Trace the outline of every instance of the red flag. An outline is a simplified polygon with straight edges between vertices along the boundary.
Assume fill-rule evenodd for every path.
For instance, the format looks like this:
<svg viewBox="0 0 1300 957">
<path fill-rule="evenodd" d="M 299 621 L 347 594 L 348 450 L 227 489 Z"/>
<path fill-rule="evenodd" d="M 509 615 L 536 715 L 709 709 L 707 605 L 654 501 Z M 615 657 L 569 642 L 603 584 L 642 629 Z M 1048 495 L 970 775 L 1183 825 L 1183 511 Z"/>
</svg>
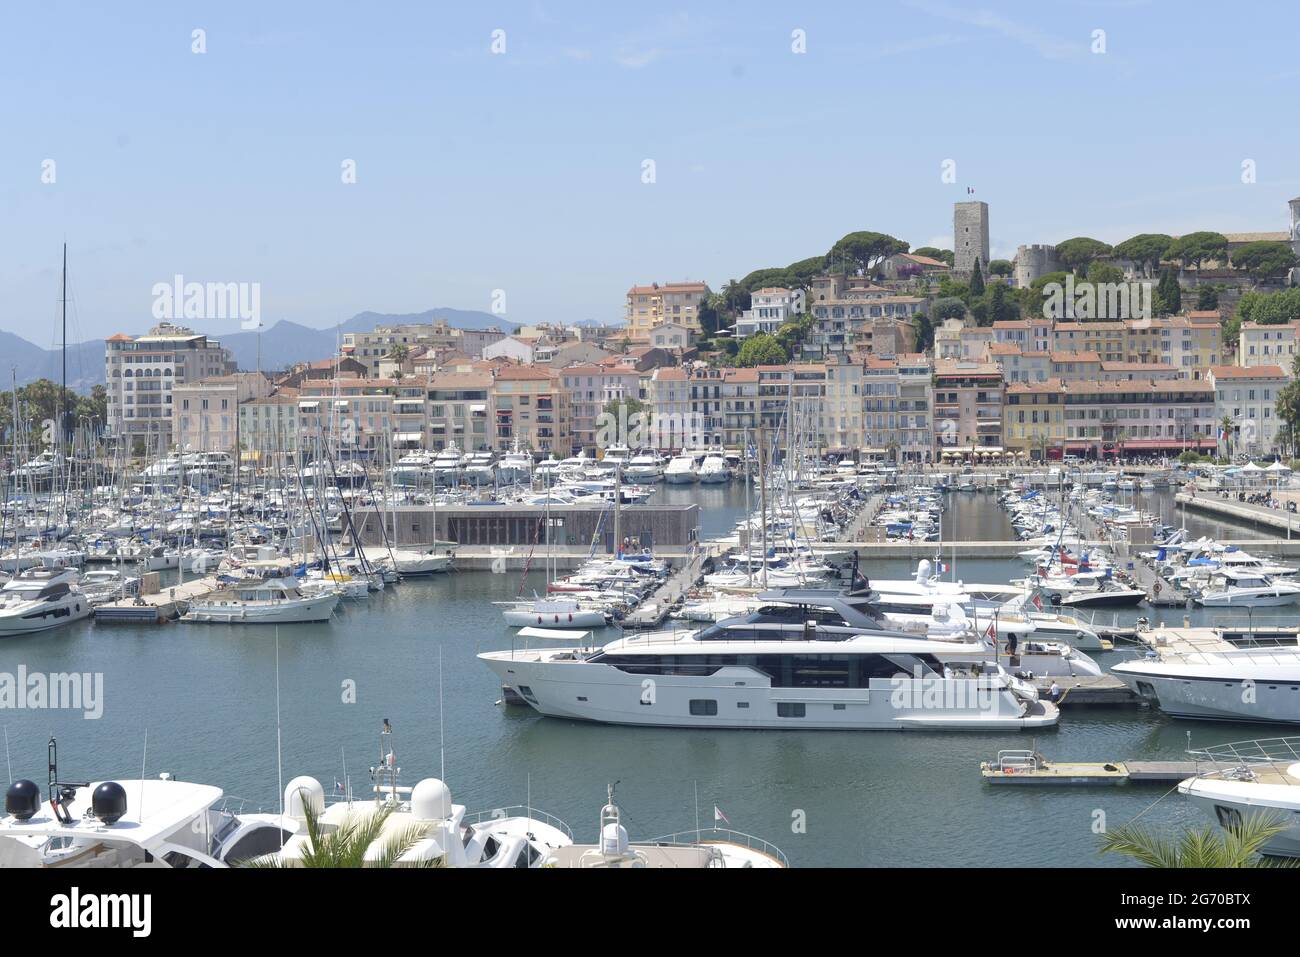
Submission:
<svg viewBox="0 0 1300 957">
<path fill-rule="evenodd" d="M 1035 593 L 1032 597 L 1031 601 L 1035 608 L 1041 611 L 1042 607 L 1042 602 L 1039 594 Z"/>
<path fill-rule="evenodd" d="M 995 622 L 990 622 L 985 636 L 992 640 L 996 640 L 996 631 Z"/>
</svg>

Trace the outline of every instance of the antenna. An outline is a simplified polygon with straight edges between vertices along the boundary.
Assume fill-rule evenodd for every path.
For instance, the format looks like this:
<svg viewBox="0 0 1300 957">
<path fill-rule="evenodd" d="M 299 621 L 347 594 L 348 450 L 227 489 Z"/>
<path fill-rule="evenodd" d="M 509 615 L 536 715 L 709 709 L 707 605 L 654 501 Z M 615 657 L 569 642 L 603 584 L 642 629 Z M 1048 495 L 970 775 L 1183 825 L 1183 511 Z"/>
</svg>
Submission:
<svg viewBox="0 0 1300 957">
<path fill-rule="evenodd" d="M 445 768 L 445 732 L 443 712 L 443 679 L 442 656 L 442 647 L 440 643 L 438 656 L 439 670 L 439 720 L 440 742 L 440 770 L 441 780 L 446 781 Z"/>
<path fill-rule="evenodd" d="M 281 737 L 280 691 L 279 632 L 277 624 L 275 630 L 275 691 L 276 715 L 277 767 L 280 815 L 283 819 L 284 811 L 284 794 Z M 284 828 L 280 827 L 282 851 L 284 843 Z"/>
</svg>

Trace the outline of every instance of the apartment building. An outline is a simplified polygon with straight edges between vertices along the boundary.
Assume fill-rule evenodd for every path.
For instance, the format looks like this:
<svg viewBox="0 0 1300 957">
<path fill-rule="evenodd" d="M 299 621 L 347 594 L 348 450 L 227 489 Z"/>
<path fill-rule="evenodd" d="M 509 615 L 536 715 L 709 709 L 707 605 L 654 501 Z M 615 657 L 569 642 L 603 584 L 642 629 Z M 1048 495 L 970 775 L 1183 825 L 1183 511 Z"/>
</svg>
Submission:
<svg viewBox="0 0 1300 957">
<path fill-rule="evenodd" d="M 432 323 L 424 323 L 378 326 L 371 331 L 349 332 L 343 334 L 341 349 L 344 355 L 356 359 L 366 367 L 368 376 L 378 377 L 382 374 L 380 364 L 399 346 L 404 347 L 409 354 L 432 348 L 461 347 L 462 331 L 452 327 L 443 319 Z"/>
<path fill-rule="evenodd" d="M 1235 363 L 1241 367 L 1266 366 L 1277 365 L 1290 372 L 1297 352 L 1297 340 L 1300 336 L 1300 321 L 1283 324 L 1262 325 L 1254 322 L 1241 323 Z"/>
<path fill-rule="evenodd" d="M 1000 344 L 1010 344 L 1027 353 L 1045 353 L 1051 351 L 1053 343 L 1052 335 L 1053 325 L 1051 319 L 1039 318 L 995 321 L 991 327 L 994 342 Z"/>
<path fill-rule="evenodd" d="M 436 451 L 454 445 L 462 451 L 488 450 L 497 447 L 496 420 L 493 409 L 493 376 L 486 372 L 449 372 L 436 372 L 423 384 L 420 411 L 426 418 L 427 439 L 424 447 Z"/>
<path fill-rule="evenodd" d="M 238 411 L 240 440 L 245 455 L 256 461 L 270 454 L 293 454 L 298 451 L 300 443 L 299 411 L 298 407 L 299 393 L 296 388 L 284 387 L 269 395 L 250 399 L 240 404 Z"/>
<path fill-rule="evenodd" d="M 1276 452 L 1281 444 L 1279 430 L 1283 423 L 1277 416 L 1276 403 L 1279 392 L 1289 381 L 1287 373 L 1281 365 L 1215 366 L 1208 369 L 1207 380 L 1214 390 L 1215 418 L 1219 425 L 1213 434 L 1219 439 L 1219 452 L 1227 455 L 1229 439 L 1233 454 L 1243 453 L 1255 457 Z M 1224 434 L 1223 423 L 1225 418 L 1230 420 L 1229 431 Z"/>
<path fill-rule="evenodd" d="M 705 282 L 679 282 L 631 287 L 627 292 L 625 313 L 629 338 L 636 343 L 648 343 L 650 330 L 661 323 L 670 322 L 686 326 L 698 335 L 702 331 L 699 322 L 699 309 L 711 293 Z"/>
<path fill-rule="evenodd" d="M 175 386 L 173 390 L 173 421 L 172 432 L 176 445 L 183 450 L 233 452 L 241 443 L 239 433 L 241 403 L 267 397 L 271 391 L 271 381 L 261 373 L 247 372 L 215 376 Z"/>
<path fill-rule="evenodd" d="M 1081 381 L 1066 383 L 1064 399 L 1065 447 L 1066 452 L 1097 458 L 1110 455 L 1176 454 L 1186 448 L 1212 452 L 1215 447 L 1215 391 L 1209 381 L 1179 378 L 1171 380 Z"/>
<path fill-rule="evenodd" d="M 972 361 L 980 361 L 988 352 L 989 348 L 995 341 L 995 331 L 990 327 L 980 327 L 961 318 L 948 317 L 934 330 L 934 353 L 936 358 Z"/>
<path fill-rule="evenodd" d="M 986 343 L 985 355 L 976 357 L 982 361 L 995 362 L 1002 368 L 1006 383 L 1019 382 L 1044 382 L 1051 376 L 1052 366 L 1051 353 L 1044 351 L 1023 351 L 1020 346 L 1007 342 L 996 342 Z"/>
<path fill-rule="evenodd" d="M 118 334 L 106 340 L 105 367 L 107 399 L 107 431 L 118 440 L 152 453 L 164 451 L 174 443 L 175 406 L 173 392 L 176 386 L 236 372 L 233 356 L 216 341 L 182 326 L 162 321 L 146 334 L 136 337 Z"/>
<path fill-rule="evenodd" d="M 593 452 L 597 447 L 600 416 L 608 403 L 618 400 L 641 400 L 641 374 L 634 366 L 597 363 L 587 363 L 567 367 L 558 371 L 563 387 L 570 397 L 572 439 L 575 447 Z"/>
<path fill-rule="evenodd" d="M 996 363 L 949 359 L 936 359 L 934 371 L 933 419 L 937 455 L 973 452 L 994 455 L 1003 453 L 1002 416 L 1004 381 L 1002 370 Z"/>
<path fill-rule="evenodd" d="M 887 356 L 916 351 L 916 330 L 911 316 L 927 311 L 927 301 L 921 297 L 877 294 L 875 286 L 859 296 L 853 289 L 847 289 L 840 297 L 815 300 L 811 310 L 814 323 L 811 331 L 802 344 L 803 358 L 820 359 L 861 351 Z"/>
<path fill-rule="evenodd" d="M 496 441 L 498 450 L 508 450 L 517 442 L 521 447 L 545 454 L 554 453 L 561 458 L 572 455 L 574 445 L 571 430 L 571 402 L 558 371 L 527 366 L 503 366 L 495 371 L 491 392 L 493 408 L 496 420 Z"/>
<path fill-rule="evenodd" d="M 305 381 L 300 391 L 298 400 L 300 444 L 304 452 L 310 453 L 312 440 L 318 437 L 345 456 L 371 457 L 388 442 L 392 431 L 394 392 L 401 383 L 394 380 L 362 378 Z"/>
<path fill-rule="evenodd" d="M 1048 378 L 1043 380 L 1011 382 L 1007 384 L 1003 412 L 1003 435 L 1007 450 L 1024 460 L 1041 461 L 1062 457 L 1066 437 L 1064 407 L 1068 386 L 1060 379 Z"/>
</svg>

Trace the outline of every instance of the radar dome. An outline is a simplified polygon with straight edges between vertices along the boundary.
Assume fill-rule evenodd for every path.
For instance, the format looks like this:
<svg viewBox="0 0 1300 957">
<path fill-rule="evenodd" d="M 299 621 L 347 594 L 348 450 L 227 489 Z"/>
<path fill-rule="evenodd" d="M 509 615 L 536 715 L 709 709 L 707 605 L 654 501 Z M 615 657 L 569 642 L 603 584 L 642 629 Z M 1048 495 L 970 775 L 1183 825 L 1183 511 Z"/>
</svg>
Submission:
<svg viewBox="0 0 1300 957">
<path fill-rule="evenodd" d="M 37 812 L 41 803 L 40 789 L 35 783 L 29 780 L 23 779 L 13 782 L 7 789 L 5 800 L 5 813 L 20 821 L 30 820 Z"/>
<path fill-rule="evenodd" d="M 115 782 L 105 782 L 98 785 L 95 789 L 92 796 L 92 810 L 95 818 L 106 824 L 111 825 L 117 822 L 127 812 L 127 795 L 123 786 Z"/>
<path fill-rule="evenodd" d="M 306 820 L 305 807 L 310 806 L 318 816 L 324 812 L 324 790 L 319 781 L 309 776 L 300 776 L 291 780 L 286 787 L 284 798 L 285 814 L 296 820 Z"/>
<path fill-rule="evenodd" d="M 620 824 L 616 822 L 609 822 L 601 828 L 601 853 L 606 856 L 623 856 L 627 855 L 628 841 L 626 829 Z"/>
<path fill-rule="evenodd" d="M 412 815 L 417 819 L 426 821 L 445 820 L 452 815 L 452 801 L 449 789 L 443 781 L 433 778 L 427 778 L 418 782 L 412 790 L 410 802 Z"/>
</svg>

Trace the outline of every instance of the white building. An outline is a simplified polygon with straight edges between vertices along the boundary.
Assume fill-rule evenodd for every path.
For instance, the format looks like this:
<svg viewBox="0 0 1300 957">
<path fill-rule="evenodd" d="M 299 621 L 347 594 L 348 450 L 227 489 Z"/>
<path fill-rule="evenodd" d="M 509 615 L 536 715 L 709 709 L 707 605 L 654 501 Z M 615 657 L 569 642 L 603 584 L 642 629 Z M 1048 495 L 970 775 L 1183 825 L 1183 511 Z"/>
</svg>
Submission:
<svg viewBox="0 0 1300 957">
<path fill-rule="evenodd" d="M 1259 365 L 1246 368 L 1235 366 L 1214 366 L 1209 369 L 1207 376 L 1215 391 L 1215 417 L 1221 428 L 1214 433 L 1218 437 L 1225 417 L 1232 421 L 1231 433 L 1223 438 L 1231 438 L 1233 451 L 1255 456 L 1266 455 L 1276 451 L 1278 444 L 1278 431 L 1281 421 L 1277 416 L 1276 405 L 1278 393 L 1288 383 L 1287 375 L 1280 365 Z M 1220 440 L 1221 452 L 1225 443 Z"/>
<path fill-rule="evenodd" d="M 742 312 L 741 316 L 734 325 L 733 334 L 736 339 L 743 339 L 756 334 L 773 334 L 795 314 L 796 293 L 783 287 L 768 287 L 755 291 L 751 296 L 751 308 Z"/>
</svg>

